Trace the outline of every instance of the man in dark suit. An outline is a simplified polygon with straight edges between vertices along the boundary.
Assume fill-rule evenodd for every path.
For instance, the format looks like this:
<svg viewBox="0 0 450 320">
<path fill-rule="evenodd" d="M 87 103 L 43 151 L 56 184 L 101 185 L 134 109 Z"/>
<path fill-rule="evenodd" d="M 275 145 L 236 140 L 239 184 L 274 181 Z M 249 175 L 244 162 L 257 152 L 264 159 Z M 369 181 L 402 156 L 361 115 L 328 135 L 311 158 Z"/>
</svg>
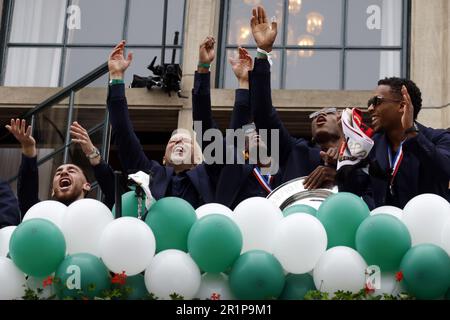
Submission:
<svg viewBox="0 0 450 320">
<path fill-rule="evenodd" d="M 258 154 L 257 148 L 266 148 L 255 130 L 248 126 L 246 133 L 244 150 L 239 150 L 235 144 L 226 145 L 226 139 L 224 139 L 225 152 L 231 150 L 236 156 L 234 163 L 225 163 L 225 159 L 220 159 L 222 163 L 215 164 L 220 172 L 216 180 L 216 202 L 223 204 L 233 209 L 242 201 L 251 197 L 265 197 L 271 192 L 271 176 L 262 174 L 261 168 L 265 164 L 249 164 L 249 154 Z M 210 129 L 217 129 L 211 110 L 210 77 L 209 67 L 215 58 L 214 51 L 215 39 L 209 37 L 200 45 L 199 54 L 199 66 L 195 74 L 194 87 L 192 92 L 193 104 L 193 121 L 200 121 L 204 132 Z M 241 129 L 250 123 L 251 117 L 248 74 L 252 67 L 252 59 L 247 50 L 239 48 L 238 56 L 230 59 L 232 69 L 238 81 L 239 87 L 235 92 L 235 102 L 229 128 L 235 130 Z M 241 164 L 237 163 L 237 158 L 243 158 Z M 203 132 L 196 133 L 203 136 Z"/>
<path fill-rule="evenodd" d="M 279 130 L 279 147 L 280 171 L 275 178 L 274 182 L 274 186 L 276 186 L 298 177 L 308 176 L 314 169 L 321 164 L 320 149 L 304 139 L 297 139 L 291 136 L 281 121 L 275 109 L 272 104 L 271 89 L 271 66 L 269 60 L 271 56 L 272 47 L 277 35 L 277 23 L 273 21 L 270 26 L 263 6 L 253 9 L 253 15 L 251 19 L 251 26 L 253 35 L 258 47 L 258 52 L 253 71 L 250 74 L 250 99 L 253 117 L 257 128 L 262 129 Z"/>
<path fill-rule="evenodd" d="M 135 133 L 129 116 L 123 77 L 132 60 L 131 52 L 125 59 L 124 54 L 125 41 L 121 41 L 113 50 L 108 61 L 110 76 L 110 81 L 107 104 L 111 120 L 113 140 L 118 146 L 120 160 L 125 171 L 139 170 L 146 171 L 151 171 L 152 175 L 150 189 L 155 199 L 171 196 L 182 198 L 187 201 L 195 208 L 199 207 L 205 203 L 214 202 L 215 194 L 215 187 L 211 182 L 209 177 L 215 174 L 211 172 L 214 168 L 202 164 L 202 154 L 191 134 L 186 131 L 178 131 L 174 133 L 167 144 L 162 165 L 156 161 L 147 158 Z"/>
<path fill-rule="evenodd" d="M 12 226 L 20 224 L 20 213 L 17 199 L 11 189 L 9 185 L 4 181 L 0 180 L 0 229 L 7 226 Z"/>
<path fill-rule="evenodd" d="M 365 162 L 369 165 L 369 177 L 362 183 L 355 184 L 355 179 L 352 179 L 351 171 L 347 172 L 343 180 L 356 192 L 360 193 L 370 188 L 373 195 L 375 206 L 391 205 L 403 208 L 409 200 L 420 194 L 427 193 L 437 194 L 450 201 L 450 193 L 448 187 L 450 176 L 450 132 L 442 129 L 434 129 L 426 127 L 416 121 L 422 106 L 422 99 L 420 90 L 412 80 L 393 77 L 380 80 L 373 96 L 368 103 L 368 110 L 371 116 L 373 129 L 377 133 L 373 136 L 374 146 Z"/>
<path fill-rule="evenodd" d="M 17 189 L 19 205 L 22 216 L 34 205 L 40 201 L 38 196 L 39 190 L 39 175 L 37 163 L 37 155 L 36 142 L 31 133 L 31 126 L 27 126 L 25 120 L 15 119 L 11 119 L 11 123 L 6 127 L 21 144 L 22 152 L 22 158 L 17 185 Z M 52 198 L 67 205 L 77 200 L 85 198 L 91 187 L 86 175 L 80 167 L 74 164 L 65 164 L 58 167 L 52 181 Z M 105 195 L 105 204 L 111 208 L 114 203 L 114 178 L 113 171 L 106 162 L 102 160 L 98 151 L 93 145 L 85 129 L 76 122 L 71 125 L 71 133 L 75 142 L 81 145 L 82 149 L 88 158 L 90 162 L 97 180 L 101 188 Z"/>
</svg>

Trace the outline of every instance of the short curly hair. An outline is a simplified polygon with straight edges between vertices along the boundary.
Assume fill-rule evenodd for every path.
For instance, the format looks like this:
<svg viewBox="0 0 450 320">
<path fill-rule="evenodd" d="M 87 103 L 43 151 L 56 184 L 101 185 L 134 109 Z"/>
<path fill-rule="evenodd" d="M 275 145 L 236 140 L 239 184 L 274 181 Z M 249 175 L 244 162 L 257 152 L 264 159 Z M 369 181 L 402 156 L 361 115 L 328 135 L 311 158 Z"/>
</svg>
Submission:
<svg viewBox="0 0 450 320">
<path fill-rule="evenodd" d="M 420 90 L 415 83 L 411 80 L 403 78 L 393 77 L 387 78 L 387 77 L 378 81 L 378 85 L 385 85 L 390 86 L 392 93 L 402 98 L 401 88 L 402 89 L 403 84 L 407 89 L 414 107 L 414 120 L 416 120 L 419 113 L 422 107 L 422 95 Z"/>
</svg>

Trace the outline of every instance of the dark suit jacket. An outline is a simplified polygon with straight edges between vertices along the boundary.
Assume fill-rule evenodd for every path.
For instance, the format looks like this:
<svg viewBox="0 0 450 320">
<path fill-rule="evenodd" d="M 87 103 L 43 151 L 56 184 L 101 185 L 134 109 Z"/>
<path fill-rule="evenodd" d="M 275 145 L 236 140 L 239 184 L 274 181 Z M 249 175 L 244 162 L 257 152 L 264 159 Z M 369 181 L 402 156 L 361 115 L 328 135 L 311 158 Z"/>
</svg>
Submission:
<svg viewBox="0 0 450 320">
<path fill-rule="evenodd" d="M 0 229 L 7 226 L 12 226 L 20 224 L 20 213 L 17 199 L 11 189 L 9 185 L 4 181 L 0 180 Z"/>
<path fill-rule="evenodd" d="M 153 160 L 147 158 L 135 133 L 129 115 L 127 101 L 125 95 L 125 86 L 122 84 L 117 84 L 109 87 L 108 102 L 108 108 L 111 120 L 113 141 L 118 145 L 120 160 L 125 171 L 136 170 L 151 171 L 152 175 L 150 186 L 152 194 L 155 199 L 159 199 L 165 197 L 171 180 L 174 175 L 174 169 L 168 166 L 164 166 Z M 215 189 L 210 180 L 210 168 L 202 164 L 190 170 L 186 173 L 198 193 L 200 203 L 208 203 L 214 201 Z"/>
<path fill-rule="evenodd" d="M 279 130 L 279 164 L 280 169 L 274 180 L 274 186 L 277 186 L 292 179 L 308 175 L 321 163 L 320 150 L 317 146 L 313 146 L 306 139 L 297 139 L 291 136 L 280 119 L 276 110 L 272 104 L 270 63 L 265 59 L 255 59 L 254 69 L 250 74 L 250 100 L 252 113 L 257 129 L 274 129 Z M 268 148 L 271 147 L 269 142 Z"/>
<path fill-rule="evenodd" d="M 394 181 L 395 199 L 399 207 L 403 208 L 409 200 L 420 194 L 427 193 L 437 194 L 450 201 L 450 194 L 448 186 L 450 178 L 450 132 L 445 130 L 428 128 L 418 123 L 420 131 L 416 137 L 407 139 L 403 144 L 403 159 L 400 165 L 398 172 Z M 345 184 L 360 194 L 370 188 L 373 195 L 374 203 L 376 207 L 389 204 L 387 195 L 389 191 L 390 175 L 390 167 L 388 157 L 388 141 L 385 133 L 378 133 L 373 137 L 375 144 L 367 160 L 370 177 L 368 175 L 365 180 L 357 179 L 352 179 L 351 173 L 346 174 Z"/>
<path fill-rule="evenodd" d="M 215 164 L 215 176 L 212 180 L 216 182 L 216 189 L 215 202 L 225 205 L 233 209 L 239 204 L 238 195 L 240 200 L 255 196 L 256 193 L 263 197 L 267 196 L 267 192 L 261 188 L 261 190 L 250 190 L 246 184 L 251 176 L 255 166 L 251 164 L 238 164 Z M 203 74 L 195 73 L 194 87 L 192 92 L 193 106 L 193 120 L 202 122 L 203 131 L 213 128 L 218 128 L 212 116 L 211 108 L 210 87 L 210 74 Z M 249 97 L 249 90 L 241 89 L 235 90 L 235 102 L 229 126 L 230 129 L 236 130 L 249 123 L 251 118 L 251 113 Z M 226 145 L 226 138 L 223 142 L 224 148 L 224 156 L 227 151 L 234 153 L 236 162 L 240 152 L 234 145 Z"/>
</svg>

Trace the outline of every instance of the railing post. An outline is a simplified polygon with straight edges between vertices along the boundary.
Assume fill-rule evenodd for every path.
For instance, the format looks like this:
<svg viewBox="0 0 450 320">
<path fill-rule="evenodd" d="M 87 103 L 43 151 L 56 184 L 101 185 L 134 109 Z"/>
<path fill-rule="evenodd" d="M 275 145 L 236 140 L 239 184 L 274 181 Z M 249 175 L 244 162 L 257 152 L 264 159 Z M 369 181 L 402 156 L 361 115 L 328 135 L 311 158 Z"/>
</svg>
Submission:
<svg viewBox="0 0 450 320">
<path fill-rule="evenodd" d="M 110 128 L 109 113 L 107 108 L 105 112 L 105 117 L 103 125 L 103 132 L 101 150 L 100 149 L 102 159 L 104 159 L 104 161 L 108 163 L 109 161 L 110 138 L 111 136 L 110 132 L 111 132 Z M 100 187 L 97 194 L 97 200 L 102 201 L 103 193 Z"/>
<path fill-rule="evenodd" d="M 74 106 L 75 92 L 72 90 L 70 93 L 69 100 L 69 104 L 67 120 L 67 124 L 65 140 L 65 144 L 63 162 L 65 164 L 67 164 L 69 159 L 68 158 L 69 154 L 70 142 L 71 137 L 70 134 L 70 127 L 72 123 L 73 119 L 73 112 Z"/>
</svg>

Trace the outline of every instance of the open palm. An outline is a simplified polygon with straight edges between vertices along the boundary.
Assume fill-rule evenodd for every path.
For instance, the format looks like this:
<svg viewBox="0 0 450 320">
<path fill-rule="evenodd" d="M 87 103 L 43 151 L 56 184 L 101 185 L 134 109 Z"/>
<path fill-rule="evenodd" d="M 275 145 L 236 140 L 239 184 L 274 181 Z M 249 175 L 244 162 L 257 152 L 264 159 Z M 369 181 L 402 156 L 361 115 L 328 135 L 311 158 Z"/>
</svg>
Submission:
<svg viewBox="0 0 450 320">
<path fill-rule="evenodd" d="M 129 53 L 127 58 L 125 58 L 124 53 L 125 41 L 121 41 L 114 49 L 110 55 L 109 57 L 108 64 L 109 70 L 111 74 L 123 74 L 126 69 L 128 68 L 131 63 L 133 56 L 132 58 L 132 53 Z"/>
<path fill-rule="evenodd" d="M 251 27 L 253 36 L 258 47 L 266 51 L 270 52 L 275 41 L 277 34 L 277 24 L 275 21 L 269 24 L 266 13 L 263 7 L 259 7 L 253 9 L 253 14 L 251 20 Z"/>
<path fill-rule="evenodd" d="M 234 58 L 230 58 L 229 62 L 230 62 L 233 71 L 238 79 L 245 80 L 249 81 L 248 80 L 248 72 L 252 70 L 253 68 L 253 62 L 252 58 L 246 49 L 242 48 L 239 48 L 239 56 Z"/>
</svg>

